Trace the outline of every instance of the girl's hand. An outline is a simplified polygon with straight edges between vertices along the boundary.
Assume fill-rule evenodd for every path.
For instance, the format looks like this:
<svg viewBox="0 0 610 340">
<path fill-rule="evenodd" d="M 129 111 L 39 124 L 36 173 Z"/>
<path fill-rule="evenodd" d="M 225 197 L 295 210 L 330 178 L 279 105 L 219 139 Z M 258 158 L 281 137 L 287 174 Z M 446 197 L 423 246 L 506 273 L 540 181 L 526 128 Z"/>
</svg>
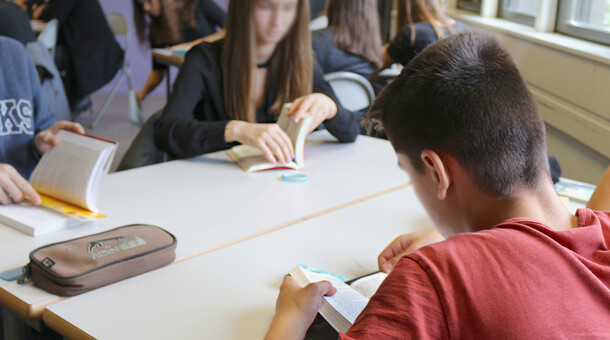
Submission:
<svg viewBox="0 0 610 340">
<path fill-rule="evenodd" d="M 334 101 L 327 96 L 321 93 L 314 93 L 297 98 L 293 101 L 288 116 L 293 118 L 297 124 L 304 116 L 308 114 L 314 116 L 308 132 L 312 131 L 320 125 L 324 121 L 334 118 L 337 112 L 337 106 Z"/>
<path fill-rule="evenodd" d="M 238 142 L 242 144 L 249 145 L 258 148 L 262 152 L 264 157 L 270 162 L 275 163 L 286 163 L 291 161 L 294 157 L 294 149 L 291 141 L 287 134 L 276 124 L 271 124 L 251 123 L 243 121 L 233 120 L 226 125 L 225 132 L 225 142 Z"/>
</svg>

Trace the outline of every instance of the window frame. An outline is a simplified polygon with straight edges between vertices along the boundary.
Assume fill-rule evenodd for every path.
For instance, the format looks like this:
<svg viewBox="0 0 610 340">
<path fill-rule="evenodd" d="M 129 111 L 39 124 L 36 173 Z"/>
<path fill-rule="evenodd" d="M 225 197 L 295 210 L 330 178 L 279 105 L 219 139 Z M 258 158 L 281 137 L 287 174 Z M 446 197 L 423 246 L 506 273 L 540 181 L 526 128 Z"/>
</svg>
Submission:
<svg viewBox="0 0 610 340">
<path fill-rule="evenodd" d="M 538 11 L 532 16 L 514 11 L 504 7 L 508 0 L 498 0 L 498 13 L 497 17 L 503 19 L 511 21 L 534 27 L 536 19 L 538 15 Z"/>
<path fill-rule="evenodd" d="M 586 24 L 573 19 L 576 15 L 573 14 L 576 6 L 578 4 L 577 0 L 564 0 L 559 3 L 557 10 L 557 20 L 555 30 L 559 33 L 606 45 L 610 45 L 610 29 L 606 32 L 594 28 L 595 26 Z M 582 0 L 589 2 L 592 0 Z M 578 10 L 582 10 L 582 6 L 581 8 Z"/>
<path fill-rule="evenodd" d="M 478 13 L 482 12 L 481 11 L 481 3 L 479 3 L 479 5 L 474 4 L 472 0 L 457 0 L 457 8 Z"/>
</svg>

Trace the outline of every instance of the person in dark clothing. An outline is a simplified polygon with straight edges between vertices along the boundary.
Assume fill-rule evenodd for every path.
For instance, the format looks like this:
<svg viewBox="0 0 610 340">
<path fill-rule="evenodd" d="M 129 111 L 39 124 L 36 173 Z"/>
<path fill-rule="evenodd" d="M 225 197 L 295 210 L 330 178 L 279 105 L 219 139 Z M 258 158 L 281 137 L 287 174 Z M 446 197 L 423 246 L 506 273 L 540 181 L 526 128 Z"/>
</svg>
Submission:
<svg viewBox="0 0 610 340">
<path fill-rule="evenodd" d="M 440 0 L 398 0 L 397 19 L 397 27 L 398 31 L 394 39 L 382 48 L 383 63 L 382 70 L 397 62 L 404 66 L 416 55 L 424 49 L 428 45 L 440 39 L 466 30 L 466 27 L 461 23 L 455 21 L 445 14 Z"/>
<path fill-rule="evenodd" d="M 368 79 L 373 71 L 382 65 L 381 51 L 381 38 L 378 13 L 376 0 L 328 0 L 326 12 L 330 25 L 324 29 L 312 32 L 313 49 L 316 53 L 319 63 L 325 73 L 340 71 L 348 71 L 357 73 Z"/>
<path fill-rule="evenodd" d="M 310 132 L 323 122 L 326 129 L 340 141 L 351 142 L 357 137 L 359 130 L 358 122 L 352 114 L 339 105 L 329 84 L 324 81 L 321 69 L 313 62 L 310 38 L 308 0 L 280 0 L 268 1 L 246 0 L 232 0 L 229 4 L 226 32 L 226 38 L 212 43 L 205 42 L 192 48 L 188 53 L 174 85 L 174 89 L 160 118 L 155 125 L 154 139 L 158 148 L 176 158 L 184 158 L 229 148 L 238 143 L 250 145 L 261 150 L 266 159 L 271 162 L 285 163 L 293 158 L 294 151 L 289 137 L 275 122 L 283 103 L 292 102 L 289 116 L 297 121 L 307 113 L 313 116 Z M 249 31 L 252 35 L 242 34 Z"/>
<path fill-rule="evenodd" d="M 190 42 L 215 33 L 217 27 L 224 27 L 226 13 L 212 0 L 133 0 L 134 14 L 134 20 L 140 42 L 148 41 L 151 48 L 162 48 L 186 42 Z M 142 89 L 136 93 L 136 98 L 139 103 L 162 82 L 167 66 L 156 62 L 153 58 L 151 71 Z"/>
<path fill-rule="evenodd" d="M 0 35 L 9 37 L 19 41 L 24 45 L 37 39 L 30 25 L 30 20 L 25 10 L 18 5 L 9 0 L 0 0 Z"/>
<path fill-rule="evenodd" d="M 40 19 L 47 21 L 56 18 L 59 22 L 59 30 L 55 58 L 58 68 L 62 73 L 63 81 L 70 104 L 73 110 L 78 102 L 111 81 L 121 66 L 123 58 L 123 51 L 117 42 L 107 22 L 103 11 L 97 0 L 49 0 L 48 4 L 40 5 L 36 12 L 41 12 Z"/>
</svg>

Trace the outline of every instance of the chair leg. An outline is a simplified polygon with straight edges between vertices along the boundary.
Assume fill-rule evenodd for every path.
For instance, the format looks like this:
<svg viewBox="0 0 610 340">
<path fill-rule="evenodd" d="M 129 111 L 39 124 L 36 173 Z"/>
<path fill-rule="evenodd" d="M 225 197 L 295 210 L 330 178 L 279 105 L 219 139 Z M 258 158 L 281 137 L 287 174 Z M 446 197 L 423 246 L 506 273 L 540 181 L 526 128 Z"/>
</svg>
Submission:
<svg viewBox="0 0 610 340">
<path fill-rule="evenodd" d="M 125 73 L 127 77 L 130 104 L 129 111 L 130 120 L 135 124 L 141 126 L 144 124 L 144 118 L 142 113 L 142 109 L 135 96 L 135 92 L 132 85 L 131 73 L 130 69 L 128 65 L 124 65 L 123 68 Z"/>
<path fill-rule="evenodd" d="M 99 121 L 105 112 L 117 91 L 122 81 L 125 76 L 125 74 L 123 70 L 121 70 L 121 73 L 118 80 L 117 80 L 110 93 L 106 98 L 102 106 L 98 112 L 94 116 L 91 124 L 90 127 L 93 128 L 99 123 Z"/>
</svg>

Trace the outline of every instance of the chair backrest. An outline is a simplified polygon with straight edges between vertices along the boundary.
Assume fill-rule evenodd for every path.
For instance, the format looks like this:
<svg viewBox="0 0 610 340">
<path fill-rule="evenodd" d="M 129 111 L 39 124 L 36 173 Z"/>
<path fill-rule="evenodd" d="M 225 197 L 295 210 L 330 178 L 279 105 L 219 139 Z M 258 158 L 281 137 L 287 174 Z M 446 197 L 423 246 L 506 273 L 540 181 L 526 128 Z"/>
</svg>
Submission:
<svg viewBox="0 0 610 340">
<path fill-rule="evenodd" d="M 325 75 L 325 78 L 329 83 L 336 95 L 341 105 L 349 111 L 358 111 L 368 107 L 373 101 L 375 97 L 373 87 L 367 79 L 360 75 L 352 72 L 341 71 L 330 73 Z"/>
<path fill-rule="evenodd" d="M 42 43 L 44 47 L 48 49 L 52 56 L 57 42 L 59 21 L 56 19 L 50 19 L 46 24 L 43 30 L 38 36 L 37 40 Z"/>
<path fill-rule="evenodd" d="M 125 19 L 121 14 L 117 13 L 110 13 L 105 16 L 108 24 L 114 34 L 115 35 L 124 36 L 128 35 L 129 31 L 129 27 Z"/>
<path fill-rule="evenodd" d="M 111 30 L 115 36 L 122 36 L 126 39 L 123 47 L 125 52 L 124 55 L 124 65 L 127 65 L 129 46 L 130 37 L 129 30 L 129 26 L 126 20 L 122 14 L 118 13 L 107 13 L 106 16 L 106 20 Z"/>
<path fill-rule="evenodd" d="M 326 28 L 328 25 L 328 20 L 327 16 L 323 15 L 316 17 L 312 20 L 311 20 L 309 25 L 310 31 L 320 30 Z"/>
</svg>

